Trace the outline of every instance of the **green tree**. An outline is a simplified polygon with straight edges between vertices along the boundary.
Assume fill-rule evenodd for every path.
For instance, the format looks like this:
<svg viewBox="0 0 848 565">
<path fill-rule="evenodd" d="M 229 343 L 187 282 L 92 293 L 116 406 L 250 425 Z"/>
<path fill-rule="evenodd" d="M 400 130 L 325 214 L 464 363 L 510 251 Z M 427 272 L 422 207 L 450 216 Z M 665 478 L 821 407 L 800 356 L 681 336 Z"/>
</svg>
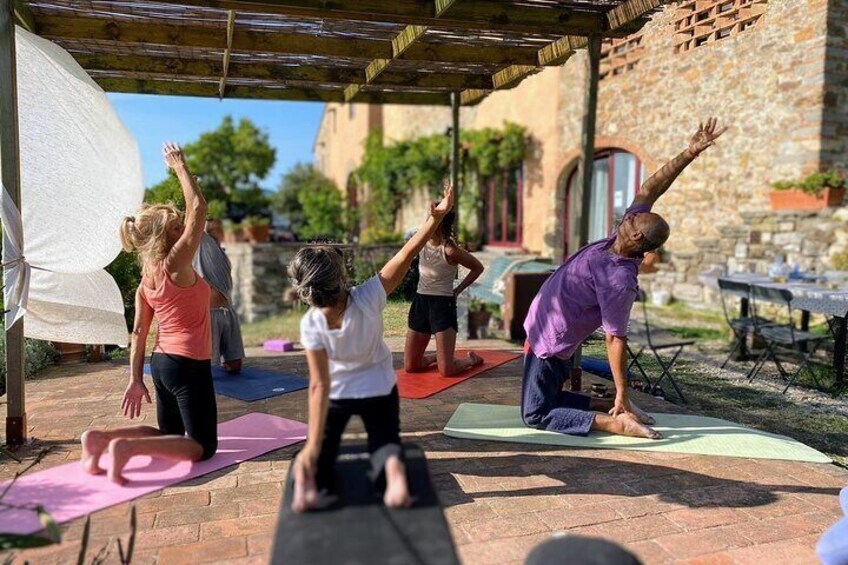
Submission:
<svg viewBox="0 0 848 565">
<path fill-rule="evenodd" d="M 260 187 L 260 182 L 267 177 L 276 160 L 276 151 L 270 144 L 268 135 L 249 120 L 243 118 L 236 125 L 231 116 L 226 116 L 216 129 L 202 134 L 198 139 L 184 147 L 189 168 L 195 174 L 207 200 L 220 200 L 228 204 L 231 212 L 237 215 L 255 214 L 265 208 L 268 202 Z M 168 178 L 147 190 L 146 200 L 150 202 L 174 202 L 180 206 L 184 205 L 181 188 L 173 172 L 169 171 Z"/>
<path fill-rule="evenodd" d="M 346 232 L 346 215 L 342 195 L 333 181 L 314 168 L 311 164 L 297 163 L 284 175 L 279 190 L 274 199 L 274 207 L 277 212 L 288 217 L 291 224 L 292 231 L 302 240 L 323 238 L 337 240 L 343 239 Z"/>
</svg>

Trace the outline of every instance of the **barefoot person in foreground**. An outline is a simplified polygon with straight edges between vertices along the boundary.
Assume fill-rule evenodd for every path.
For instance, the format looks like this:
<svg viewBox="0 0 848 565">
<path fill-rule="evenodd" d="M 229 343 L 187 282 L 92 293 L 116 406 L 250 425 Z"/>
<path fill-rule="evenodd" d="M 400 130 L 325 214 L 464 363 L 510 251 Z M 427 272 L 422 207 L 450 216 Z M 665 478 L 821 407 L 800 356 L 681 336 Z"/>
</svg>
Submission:
<svg viewBox="0 0 848 565">
<path fill-rule="evenodd" d="M 295 485 L 292 509 L 297 513 L 317 507 L 319 491 L 332 491 L 335 462 L 344 429 L 353 414 L 362 418 L 367 434 L 373 474 L 376 481 L 385 480 L 384 504 L 391 507 L 405 507 L 411 504 L 400 438 L 399 399 L 391 353 L 383 338 L 384 329 L 382 314 L 388 296 L 403 281 L 412 261 L 435 231 L 454 203 L 452 188 L 447 187 L 441 203 L 431 206 L 430 215 L 421 228 L 383 268 L 378 274 L 356 287 L 348 289 L 344 258 L 338 249 L 327 246 L 308 247 L 299 251 L 289 267 L 290 278 L 301 299 L 311 307 L 301 320 L 301 342 L 305 349 L 310 372 L 308 433 L 304 449 L 298 454 L 293 465 Z"/>
<path fill-rule="evenodd" d="M 126 218 L 120 229 L 124 250 L 138 252 L 142 270 L 142 280 L 136 293 L 136 311 L 131 343 L 130 380 L 122 401 L 123 413 L 132 419 L 140 415 L 143 403 L 152 403 L 143 378 L 146 341 L 153 317 L 157 318 L 158 330 L 151 362 L 153 382 L 156 390 L 158 427 L 138 426 L 106 431 L 87 431 L 82 436 L 82 466 L 91 474 L 104 473 L 98 462 L 106 449 L 113 459 L 107 475 L 114 482 L 124 485 L 123 469 L 133 455 L 146 455 L 177 461 L 199 461 L 212 457 L 217 449 L 217 408 L 211 373 L 210 286 L 192 269 L 192 261 L 204 233 L 207 205 L 193 177 L 187 168 L 182 150 L 174 144 L 166 144 L 164 148 L 165 163 L 175 171 L 183 190 L 186 204 L 185 218 L 173 205 L 144 205 L 136 216 Z"/>
<path fill-rule="evenodd" d="M 638 293 L 637 274 L 644 253 L 659 248 L 669 237 L 669 226 L 662 217 L 651 212 L 652 206 L 686 167 L 702 152 L 712 145 L 726 129 L 717 130 L 717 120 L 711 118 L 706 125 L 701 125 L 686 149 L 645 182 L 613 234 L 609 237 L 586 246 L 571 257 L 545 282 L 532 304 L 524 324 L 527 334 L 522 391 L 522 418 L 526 426 L 575 435 L 586 435 L 591 429 L 622 435 L 659 439 L 662 435 L 648 427 L 654 421 L 629 401 L 626 372 L 627 358 L 627 337 L 631 308 Z M 573 355 L 582 342 L 600 326 L 604 330 L 608 355 L 616 389 L 615 401 L 608 413 L 595 412 L 609 407 L 586 396 L 562 390 L 563 384 L 568 380 L 573 364 Z"/>
</svg>

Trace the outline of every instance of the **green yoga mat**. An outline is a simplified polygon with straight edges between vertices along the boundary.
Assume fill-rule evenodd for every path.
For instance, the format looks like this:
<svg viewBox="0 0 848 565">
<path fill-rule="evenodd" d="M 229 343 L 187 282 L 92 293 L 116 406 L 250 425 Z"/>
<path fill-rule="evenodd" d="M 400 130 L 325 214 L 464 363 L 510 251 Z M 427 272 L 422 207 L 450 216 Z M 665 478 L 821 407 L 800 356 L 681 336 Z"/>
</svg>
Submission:
<svg viewBox="0 0 848 565">
<path fill-rule="evenodd" d="M 444 435 L 457 438 L 576 447 L 652 451 L 750 458 L 773 459 L 826 463 L 832 462 L 826 455 L 793 439 L 748 428 L 725 420 L 689 415 L 667 414 L 652 414 L 656 420 L 654 428 L 663 434 L 664 440 L 653 440 L 627 437 L 595 432 L 586 437 L 572 436 L 525 427 L 521 419 L 519 407 L 465 403 L 459 406 L 444 429 Z"/>
</svg>

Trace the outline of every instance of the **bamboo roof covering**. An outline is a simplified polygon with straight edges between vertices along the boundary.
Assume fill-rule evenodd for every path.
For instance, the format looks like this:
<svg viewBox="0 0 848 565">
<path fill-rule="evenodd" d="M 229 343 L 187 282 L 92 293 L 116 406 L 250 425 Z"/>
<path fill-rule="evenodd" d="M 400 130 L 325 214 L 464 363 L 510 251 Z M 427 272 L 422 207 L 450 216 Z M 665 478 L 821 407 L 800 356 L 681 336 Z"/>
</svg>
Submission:
<svg viewBox="0 0 848 565">
<path fill-rule="evenodd" d="M 547 66 L 561 65 L 595 33 L 604 37 L 622 37 L 641 28 L 649 15 L 668 0 L 152 0 L 31 0 L 17 2 L 16 13 L 20 25 L 66 48 L 105 91 L 214 97 L 403 104 L 449 104 L 451 92 L 459 93 L 462 104 L 476 104 L 492 91 L 510 88 Z"/>
</svg>

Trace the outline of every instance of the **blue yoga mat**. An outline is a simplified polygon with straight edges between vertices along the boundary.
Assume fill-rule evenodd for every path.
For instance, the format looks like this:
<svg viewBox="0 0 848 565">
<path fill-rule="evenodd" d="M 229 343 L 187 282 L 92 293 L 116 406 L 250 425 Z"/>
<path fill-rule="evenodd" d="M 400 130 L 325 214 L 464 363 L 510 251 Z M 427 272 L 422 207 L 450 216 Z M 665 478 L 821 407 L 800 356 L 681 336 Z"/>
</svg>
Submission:
<svg viewBox="0 0 848 565">
<path fill-rule="evenodd" d="M 275 372 L 244 366 L 239 374 L 229 374 L 221 366 L 213 366 L 212 370 L 214 387 L 217 394 L 248 402 L 260 400 L 308 388 L 308 379 L 293 375 Z M 147 363 L 144 368 L 145 374 L 150 374 L 150 367 Z"/>
</svg>

